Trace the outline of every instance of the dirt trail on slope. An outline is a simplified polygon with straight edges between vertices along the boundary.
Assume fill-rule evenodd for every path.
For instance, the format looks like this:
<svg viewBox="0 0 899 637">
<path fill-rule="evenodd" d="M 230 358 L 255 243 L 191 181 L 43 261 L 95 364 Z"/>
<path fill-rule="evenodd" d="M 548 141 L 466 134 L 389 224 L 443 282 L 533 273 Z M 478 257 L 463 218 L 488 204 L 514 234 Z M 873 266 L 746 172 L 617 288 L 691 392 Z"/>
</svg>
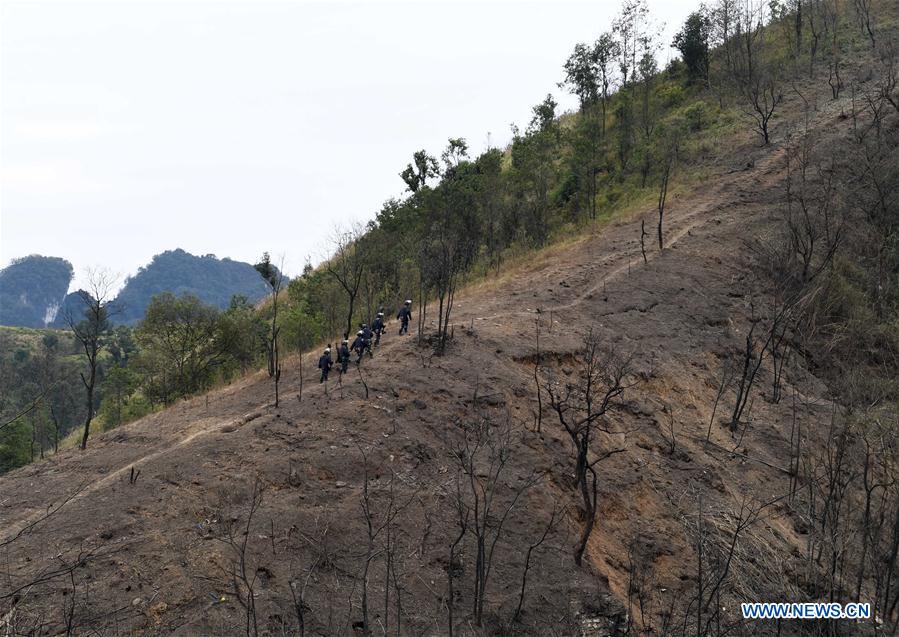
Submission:
<svg viewBox="0 0 899 637">
<path fill-rule="evenodd" d="M 659 256 L 656 230 L 657 210 L 650 209 L 606 227 L 597 235 L 582 241 L 555 262 L 547 263 L 541 258 L 538 266 L 525 268 L 523 273 L 511 278 L 503 277 L 499 284 L 479 286 L 474 294 L 459 293 L 456 319 L 463 323 L 467 320 L 490 321 L 508 317 L 534 315 L 536 308 L 517 309 L 513 307 L 498 308 L 506 299 L 492 300 L 483 292 L 502 289 L 503 293 L 541 299 L 534 287 L 543 282 L 547 283 L 546 291 L 552 292 L 551 301 L 540 307 L 541 312 L 561 313 L 593 297 L 614 280 L 645 265 L 640 248 L 640 218 L 646 220 L 646 257 L 649 262 Z M 705 184 L 684 195 L 668 199 L 663 221 L 663 245 L 669 250 L 699 226 L 713 222 L 720 223 L 721 217 L 728 216 L 735 221 L 732 208 L 745 205 L 759 193 L 780 184 L 785 176 L 786 141 L 806 128 L 813 130 L 838 123 L 844 110 L 852 105 L 851 98 L 844 97 L 821 104 L 807 122 L 786 122 L 779 130 L 770 147 L 757 147 L 751 135 L 742 150 L 727 157 L 722 163 L 733 165 L 724 171 L 717 169 L 705 180 Z M 468 308 L 475 300 L 482 313 L 485 306 L 498 310 L 485 315 Z M 560 299 L 571 289 L 582 289 L 574 298 Z M 564 281 L 564 290 L 553 289 Z M 529 274 L 539 275 L 536 281 Z"/>
</svg>

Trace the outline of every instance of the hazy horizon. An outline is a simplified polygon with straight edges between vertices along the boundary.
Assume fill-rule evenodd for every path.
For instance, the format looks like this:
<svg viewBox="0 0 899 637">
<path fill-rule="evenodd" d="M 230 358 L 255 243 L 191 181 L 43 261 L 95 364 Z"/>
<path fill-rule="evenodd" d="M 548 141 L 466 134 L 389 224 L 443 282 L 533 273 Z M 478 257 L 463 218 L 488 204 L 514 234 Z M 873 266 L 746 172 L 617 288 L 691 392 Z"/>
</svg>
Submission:
<svg viewBox="0 0 899 637">
<path fill-rule="evenodd" d="M 0 267 L 29 254 L 64 257 L 76 268 L 72 289 L 81 286 L 86 267 L 104 266 L 124 280 L 161 251 L 177 249 L 253 263 L 267 250 L 291 277 L 299 273 L 307 257 L 315 264 L 329 252 L 328 238 L 335 226 L 372 219 L 386 199 L 404 194 L 399 174 L 420 147 L 438 156 L 448 137 L 466 137 L 473 157 L 490 145 L 504 147 L 511 139 L 510 124 L 527 125 L 532 107 L 552 92 L 563 111 L 576 107 L 576 99 L 558 88 L 564 62 L 576 42 L 591 41 L 610 27 L 619 3 L 557 2 L 360 3 L 118 2 L 2 2 L 0 14 Z M 666 21 L 659 61 L 669 59 L 671 35 L 698 3 L 648 1 L 653 15 Z"/>
</svg>

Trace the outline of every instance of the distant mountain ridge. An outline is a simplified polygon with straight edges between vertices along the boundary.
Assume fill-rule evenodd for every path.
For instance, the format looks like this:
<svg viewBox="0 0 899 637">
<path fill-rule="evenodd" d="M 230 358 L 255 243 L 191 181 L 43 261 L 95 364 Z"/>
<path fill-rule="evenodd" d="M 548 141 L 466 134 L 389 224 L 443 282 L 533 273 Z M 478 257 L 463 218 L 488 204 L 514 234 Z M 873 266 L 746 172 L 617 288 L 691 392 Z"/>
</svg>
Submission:
<svg viewBox="0 0 899 637">
<path fill-rule="evenodd" d="M 6 268 L 0 269 L 0 324 L 4 325 L 28 327 L 44 327 L 55 320 L 71 283 L 73 275 L 73 268 L 71 263 L 62 258 L 37 255 L 30 255 L 13 261 Z"/>
<path fill-rule="evenodd" d="M 197 256 L 176 248 L 154 256 L 150 263 L 140 268 L 136 274 L 128 278 L 112 304 L 114 323 L 133 325 L 142 319 L 153 296 L 167 291 L 176 295 L 193 294 L 205 303 L 223 309 L 227 307 L 234 295 L 242 295 L 252 302 L 257 302 L 269 292 L 269 286 L 252 264 L 217 257 L 212 254 Z M 62 258 L 32 255 L 14 261 L 0 272 L 0 325 L 31 327 L 65 327 L 67 313 L 80 313 L 81 303 L 77 291 L 67 294 L 73 277 L 72 264 Z"/>
<path fill-rule="evenodd" d="M 114 312 L 112 319 L 114 323 L 134 324 L 142 319 L 153 296 L 169 291 L 175 295 L 190 294 L 197 296 L 202 302 L 223 309 L 227 307 L 234 295 L 242 295 L 255 304 L 269 292 L 268 285 L 253 265 L 225 258 L 219 259 L 214 255 L 195 256 L 181 249 L 174 249 L 154 256 L 151 262 L 129 278 L 113 302 Z"/>
</svg>

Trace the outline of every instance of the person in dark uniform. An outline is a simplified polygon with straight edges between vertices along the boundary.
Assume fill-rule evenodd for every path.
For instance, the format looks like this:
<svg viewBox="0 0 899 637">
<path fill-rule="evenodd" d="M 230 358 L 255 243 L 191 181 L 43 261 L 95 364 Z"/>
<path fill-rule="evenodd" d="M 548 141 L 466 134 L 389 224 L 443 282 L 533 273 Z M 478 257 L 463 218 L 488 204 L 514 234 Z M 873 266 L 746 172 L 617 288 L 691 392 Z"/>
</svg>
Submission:
<svg viewBox="0 0 899 637">
<path fill-rule="evenodd" d="M 372 346 L 374 333 L 367 323 L 363 323 L 360 327 L 363 334 L 365 350 L 369 355 L 370 359 L 373 357 L 373 353 Z"/>
<path fill-rule="evenodd" d="M 341 375 L 346 373 L 350 358 L 350 349 L 348 343 L 348 339 L 344 338 L 337 352 L 337 361 L 340 366 L 339 371 Z"/>
<path fill-rule="evenodd" d="M 386 326 L 385 325 L 384 313 L 383 310 L 378 312 L 372 326 L 375 338 L 374 343 L 375 346 L 379 345 L 380 340 L 381 336 L 385 331 Z"/>
<path fill-rule="evenodd" d="M 364 333 L 361 328 L 357 333 L 356 337 L 351 346 L 352 351 L 356 353 L 357 357 L 357 364 L 360 363 L 365 351 L 366 346 L 365 344 Z"/>
<path fill-rule="evenodd" d="M 399 333 L 401 335 L 408 333 L 408 328 L 412 315 L 411 305 L 412 301 L 407 299 L 397 315 L 397 319 L 401 321 L 401 327 Z"/>
<path fill-rule="evenodd" d="M 330 343 L 318 361 L 318 367 L 321 371 L 320 383 L 323 383 L 328 380 L 328 375 L 332 365 L 331 349 Z"/>
</svg>

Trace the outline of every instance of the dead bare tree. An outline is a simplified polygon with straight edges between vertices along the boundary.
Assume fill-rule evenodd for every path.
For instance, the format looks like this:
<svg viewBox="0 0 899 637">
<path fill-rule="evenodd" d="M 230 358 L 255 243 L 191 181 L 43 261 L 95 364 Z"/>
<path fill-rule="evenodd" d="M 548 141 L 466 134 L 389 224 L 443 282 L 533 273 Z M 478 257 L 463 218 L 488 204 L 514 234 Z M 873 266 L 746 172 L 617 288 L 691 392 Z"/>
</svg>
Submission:
<svg viewBox="0 0 899 637">
<path fill-rule="evenodd" d="M 447 602 L 447 609 L 448 633 L 449 637 L 453 637 L 454 631 L 454 613 L 455 595 L 454 586 L 456 555 L 456 550 L 468 531 L 471 510 L 465 506 L 461 490 L 461 474 L 457 473 L 455 482 L 456 488 L 456 496 L 455 501 L 459 533 L 454 539 L 449 548 L 449 560 L 447 566 L 448 597 Z"/>
<path fill-rule="evenodd" d="M 679 142 L 675 134 L 669 142 L 664 155 L 663 162 L 663 169 L 660 179 L 659 194 L 657 203 L 658 217 L 658 224 L 657 229 L 659 250 L 663 251 L 663 221 L 670 179 L 677 156 Z M 642 233 L 641 235 L 641 247 L 642 245 Z M 644 262 L 645 260 L 645 249 L 644 251 Z M 641 234 L 642 232 L 642 222 L 641 224 Z"/>
<path fill-rule="evenodd" d="M 372 507 L 372 499 L 370 491 L 370 482 L 368 470 L 368 459 L 363 449 L 359 446 L 359 450 L 362 455 L 363 471 L 363 489 L 361 505 L 366 526 L 366 535 L 365 554 L 363 558 L 362 575 L 362 594 L 361 603 L 363 630 L 363 635 L 370 635 L 370 627 L 368 601 L 369 575 L 372 561 L 377 557 L 380 551 L 376 544 L 376 540 L 384 528 L 384 524 L 377 524 L 375 520 L 375 514 Z"/>
<path fill-rule="evenodd" d="M 383 593 L 384 599 L 382 631 L 388 635 L 392 590 L 396 609 L 396 631 L 398 635 L 402 628 L 402 603 L 400 595 L 402 590 L 397 567 L 398 538 L 396 533 L 397 527 L 397 519 L 412 503 L 420 498 L 419 490 L 415 490 L 406 498 L 399 501 L 395 487 L 396 475 L 392 473 L 386 488 L 382 485 L 373 484 L 369 470 L 369 455 L 357 441 L 356 445 L 362 458 L 363 482 L 361 505 L 365 525 L 366 537 L 363 547 L 365 551 L 359 557 L 362 562 L 358 578 L 361 582 L 361 605 L 363 634 L 370 635 L 372 630 L 369 593 L 372 579 L 372 568 L 375 562 L 383 556 L 384 568 Z"/>
<path fill-rule="evenodd" d="M 877 88 L 880 98 L 892 105 L 895 111 L 899 114 L 899 95 L 897 95 L 897 86 L 899 86 L 899 79 L 897 79 L 897 73 L 899 73 L 899 61 L 896 60 L 899 55 L 896 44 L 891 39 L 882 49 L 880 53 L 879 68 L 879 78 L 877 84 Z"/>
<path fill-rule="evenodd" d="M 275 395 L 274 407 L 279 407 L 279 384 L 282 370 L 280 356 L 280 333 L 281 327 L 278 323 L 279 298 L 283 282 L 283 257 L 277 269 L 268 264 L 267 271 L 262 274 L 271 287 L 271 322 L 266 341 L 268 369 L 269 376 L 273 379 Z M 264 258 L 263 264 L 267 263 Z"/>
<path fill-rule="evenodd" d="M 811 525 L 807 538 L 807 576 L 812 587 L 813 595 L 825 598 L 831 602 L 842 601 L 847 585 L 846 559 L 851 545 L 851 536 L 848 521 L 851 503 L 850 489 L 860 476 L 853 460 L 854 437 L 849 420 L 833 404 L 829 426 L 823 434 L 823 448 L 813 449 L 806 459 L 806 469 L 802 481 L 808 486 L 807 503 Z"/>
<path fill-rule="evenodd" d="M 464 519 L 471 518 L 471 524 L 466 526 L 474 536 L 476 548 L 473 575 L 473 603 L 472 614 L 478 627 L 482 626 L 485 600 L 496 548 L 503 534 L 505 523 L 525 493 L 540 481 L 540 476 L 534 472 L 514 487 L 507 487 L 504 474 L 513 451 L 512 437 L 513 427 L 509 413 L 498 425 L 483 414 L 467 422 L 461 423 L 464 435 L 460 443 L 451 450 L 462 479 L 467 488 L 458 490 L 456 508 L 465 512 Z"/>
<path fill-rule="evenodd" d="M 110 327 L 109 321 L 111 310 L 109 303 L 117 278 L 104 270 L 88 270 L 88 290 L 79 290 L 78 294 L 82 303 L 83 313 L 80 317 L 69 313 L 65 316 L 65 320 L 84 353 L 87 366 L 87 373 L 81 372 L 80 377 L 85 389 L 85 397 L 86 411 L 83 434 L 80 446 L 82 450 L 86 449 L 91 424 L 95 410 L 95 392 L 100 361 L 99 357 L 105 343 L 105 337 Z"/>
<path fill-rule="evenodd" d="M 838 3 L 825 0 L 820 3 L 824 35 L 828 40 L 829 44 L 828 59 L 828 81 L 834 101 L 838 98 L 843 87 L 843 82 L 840 71 L 842 65 L 841 44 L 839 35 L 840 31 L 839 26 L 841 15 Z"/>
<path fill-rule="evenodd" d="M 220 566 L 231 588 L 231 594 L 244 609 L 245 633 L 248 637 L 257 637 L 259 633 L 256 609 L 256 595 L 255 590 L 259 574 L 258 568 L 251 563 L 253 559 L 249 546 L 253 521 L 262 503 L 264 486 L 258 477 L 254 482 L 242 524 L 239 515 L 226 520 L 223 536 L 216 538 L 226 546 L 230 554 L 227 566 Z"/>
<path fill-rule="evenodd" d="M 783 95 L 780 91 L 774 69 L 770 68 L 762 75 L 753 78 L 746 84 L 745 94 L 752 108 L 751 114 L 756 122 L 757 131 L 763 139 L 765 145 L 770 144 L 770 123 L 776 109 L 783 100 Z"/>
<path fill-rule="evenodd" d="M 750 396 L 750 392 L 758 372 L 764 359 L 768 344 L 768 340 L 759 344 L 754 336 L 755 331 L 761 319 L 754 316 L 750 320 L 750 327 L 745 338 L 745 345 L 741 359 L 742 363 L 735 387 L 735 400 L 730 420 L 730 432 L 737 432 L 743 414 Z"/>
<path fill-rule="evenodd" d="M 779 88 L 779 66 L 772 54 L 774 47 L 769 52 L 766 47 L 768 35 L 764 22 L 764 6 L 747 4 L 743 10 L 738 12 L 738 18 L 735 22 L 736 32 L 733 39 L 737 45 L 733 49 L 733 77 L 744 102 L 748 105 L 747 114 L 754 119 L 757 133 L 762 137 L 766 146 L 770 141 L 770 122 L 777 108 L 784 98 Z"/>
<path fill-rule="evenodd" d="M 797 416 L 797 391 L 794 387 L 791 414 L 790 444 L 789 457 L 790 462 L 788 471 L 789 477 L 788 501 L 792 504 L 796 496 L 798 484 L 802 449 L 802 428 Z"/>
<path fill-rule="evenodd" d="M 541 432 L 542 424 L 543 407 L 542 400 L 542 393 L 540 387 L 540 368 L 541 362 L 540 339 L 540 327 L 541 311 L 538 307 L 535 322 L 535 345 L 536 349 L 534 369 L 534 376 L 535 386 L 537 393 L 537 411 L 535 427 L 536 432 Z"/>
<path fill-rule="evenodd" d="M 673 455 L 675 453 L 677 446 L 675 427 L 675 422 L 673 410 L 670 405 L 665 405 L 663 408 L 663 413 L 667 421 L 669 440 L 669 455 Z"/>
<path fill-rule="evenodd" d="M 645 238 L 649 235 L 645 230 L 645 219 L 641 219 L 640 236 L 640 240 L 641 254 L 645 265 L 648 261 L 645 246 Z"/>
<path fill-rule="evenodd" d="M 705 441 L 707 445 L 710 441 L 712 429 L 719 403 L 730 383 L 733 375 L 733 371 L 732 367 L 729 363 L 725 363 L 722 367 L 722 374 L 710 418 Z"/>
<path fill-rule="evenodd" d="M 598 493 L 598 477 L 595 467 L 598 463 L 617 453 L 625 450 L 620 446 L 600 452 L 593 451 L 592 447 L 596 434 L 619 435 L 626 433 L 613 430 L 602 424 L 606 413 L 617 405 L 618 400 L 627 388 L 633 386 L 630 382 L 632 356 L 626 356 L 614 349 L 603 345 L 598 335 L 591 330 L 585 335 L 575 382 L 558 382 L 551 378 L 544 385 L 549 401 L 550 408 L 556 413 L 560 424 L 569 436 L 574 446 L 575 454 L 575 489 L 580 493 L 583 506 L 583 529 L 574 553 L 575 564 L 580 565 L 595 522 Z"/>
<path fill-rule="evenodd" d="M 546 540 L 550 533 L 554 528 L 564 512 L 564 510 L 554 505 L 552 512 L 541 536 L 534 542 L 528 545 L 525 558 L 518 601 L 516 609 L 512 619 L 513 623 L 518 621 L 520 617 L 525 596 L 532 555 Z"/>
<path fill-rule="evenodd" d="M 872 10 L 873 0 L 854 0 L 854 5 L 859 26 L 862 31 L 868 38 L 871 44 L 873 50 L 876 46 L 876 40 L 874 26 L 874 19 L 872 15 Z"/>
<path fill-rule="evenodd" d="M 279 384 L 281 373 L 280 348 L 280 326 L 278 322 L 279 299 L 283 281 L 283 256 L 278 267 L 271 263 L 269 252 L 264 252 L 261 261 L 254 266 L 259 273 L 269 286 L 270 292 L 271 323 L 265 339 L 268 373 L 274 382 L 275 398 L 274 406 L 279 407 Z"/>
<path fill-rule="evenodd" d="M 832 160 L 820 160 L 814 157 L 815 141 L 805 132 L 796 144 L 787 149 L 787 169 L 785 201 L 785 219 L 789 255 L 784 258 L 786 262 L 777 265 L 786 277 L 794 276 L 795 282 L 787 280 L 782 283 L 789 293 L 798 294 L 801 288 L 817 277 L 830 263 L 840 244 L 844 233 L 844 218 L 841 212 Z M 794 275 L 791 262 L 798 258 L 800 269 L 799 275 Z"/>
<path fill-rule="evenodd" d="M 353 332 L 353 318 L 355 310 L 355 306 L 365 271 L 368 266 L 368 256 L 365 248 L 364 229 L 357 225 L 346 231 L 338 229 L 333 240 L 333 254 L 325 263 L 326 270 L 338 283 L 345 293 L 347 300 L 347 317 L 344 338 L 348 338 Z"/>
<path fill-rule="evenodd" d="M 780 501 L 783 496 L 778 496 L 762 503 L 753 504 L 747 497 L 741 500 L 737 509 L 733 511 L 718 511 L 713 524 L 709 519 L 710 513 L 704 505 L 701 492 L 697 497 L 696 533 L 696 546 L 695 550 L 697 567 L 696 593 L 688 603 L 684 616 L 684 629 L 682 634 L 686 634 L 688 623 L 694 624 L 694 634 L 698 637 L 703 637 L 710 634 L 723 635 L 729 632 L 726 626 L 721 595 L 731 575 L 735 562 L 738 558 L 738 547 L 749 529 L 758 522 L 763 511 Z"/>
<path fill-rule="evenodd" d="M 306 613 L 310 610 L 307 604 L 307 591 L 310 580 L 318 565 L 317 559 L 309 567 L 301 585 L 296 581 L 291 581 L 289 584 L 294 611 L 296 615 L 299 637 L 305 637 L 306 631 Z"/>
<path fill-rule="evenodd" d="M 862 543 L 858 560 L 858 571 L 856 580 L 855 599 L 862 599 L 862 592 L 870 551 L 883 555 L 881 546 L 885 519 L 885 502 L 890 501 L 889 494 L 896 488 L 896 477 L 891 470 L 891 464 L 895 459 L 892 452 L 893 432 L 883 429 L 874 418 L 870 426 L 864 427 L 861 436 L 864 447 L 864 457 L 862 475 L 862 484 L 864 492 L 864 507 L 859 526 L 862 538 Z M 875 580 L 881 579 L 876 577 L 879 569 L 874 568 Z"/>
</svg>

